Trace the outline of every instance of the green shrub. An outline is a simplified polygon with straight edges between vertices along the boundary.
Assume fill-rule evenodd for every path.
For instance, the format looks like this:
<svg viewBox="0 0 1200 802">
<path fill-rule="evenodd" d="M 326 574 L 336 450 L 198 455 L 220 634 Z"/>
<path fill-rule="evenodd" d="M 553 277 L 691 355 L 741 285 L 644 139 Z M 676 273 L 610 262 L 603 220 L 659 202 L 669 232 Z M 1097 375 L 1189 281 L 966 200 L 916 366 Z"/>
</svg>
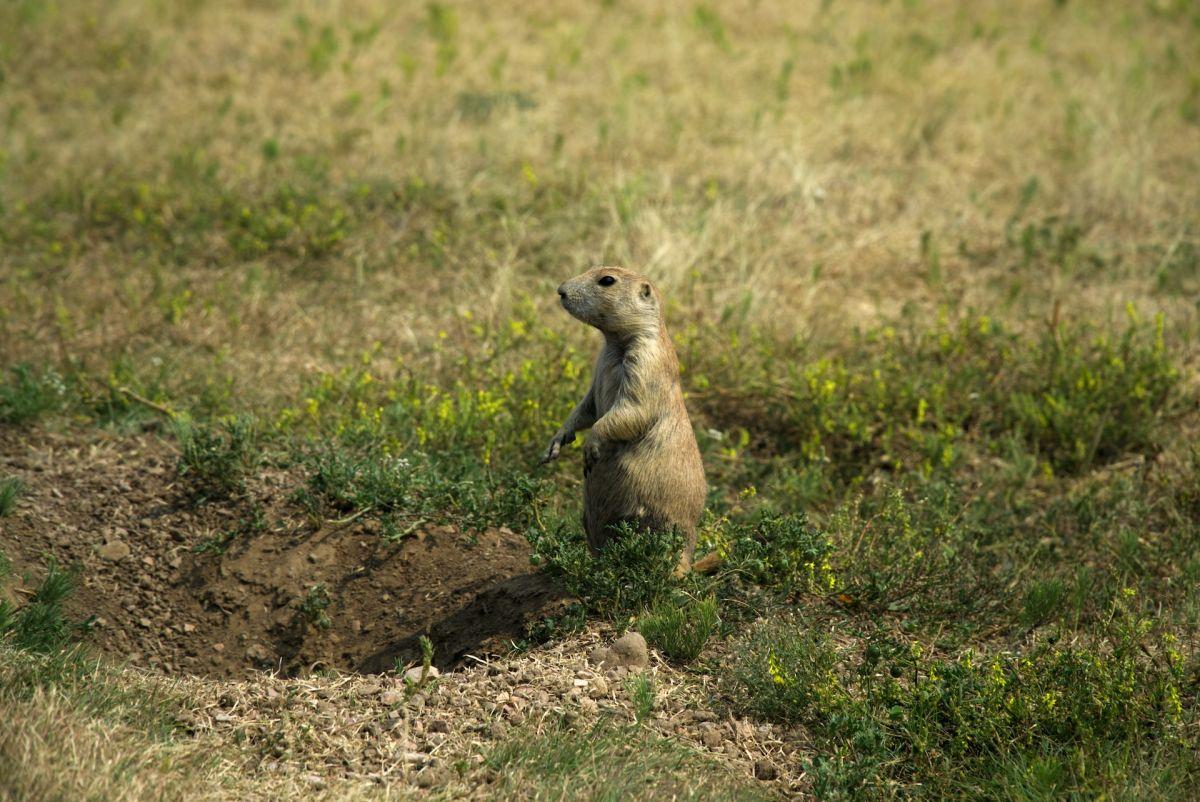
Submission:
<svg viewBox="0 0 1200 802">
<path fill-rule="evenodd" d="M 1010 788 L 1013 766 L 1042 767 L 1055 776 L 1056 796 L 1093 791 L 1134 778 L 1140 768 L 1165 761 L 1184 771 L 1195 743 L 1188 734 L 1200 709 L 1200 663 L 1186 657 L 1171 633 L 1153 633 L 1150 620 L 1137 617 L 1127 606 L 1132 590 L 1114 602 L 1111 625 L 1093 642 L 1061 646 L 1042 642 L 1023 654 L 999 653 L 983 658 L 967 650 L 952 658 L 932 657 L 919 642 L 903 643 L 888 637 L 873 638 L 862 653 L 835 647 L 820 634 L 796 624 L 773 621 L 759 625 L 737 644 L 723 681 L 735 708 L 785 724 L 803 723 L 817 739 L 817 752 L 825 756 L 810 767 L 822 796 L 884 796 L 887 788 L 914 787 L 939 798 L 975 795 L 974 788 Z"/>
<path fill-rule="evenodd" d="M 306 594 L 297 604 L 297 608 L 307 622 L 321 629 L 328 629 L 332 623 L 326 611 L 330 607 L 332 600 L 324 584 L 319 583 L 310 587 Z"/>
<path fill-rule="evenodd" d="M 639 531 L 625 523 L 614 528 L 613 537 L 597 556 L 592 556 L 578 530 L 563 524 L 551 530 L 532 526 L 526 533 L 534 552 L 531 559 L 535 565 L 545 565 L 548 570 L 562 578 L 568 590 L 583 600 L 591 610 L 607 617 L 623 617 L 654 605 L 678 584 L 675 574 L 683 544 L 683 537 L 675 531 Z"/>
<path fill-rule="evenodd" d="M 699 655 L 718 622 L 718 609 L 715 597 L 700 599 L 685 597 L 681 600 L 663 599 L 646 613 L 638 618 L 637 629 L 655 646 L 671 659 L 682 662 L 693 660 Z"/>
<path fill-rule="evenodd" d="M 954 607 L 960 613 L 969 611 L 977 602 L 978 581 L 971 532 L 961 523 L 961 494 L 946 485 L 929 485 L 926 494 L 910 501 L 899 487 L 890 487 L 876 497 L 861 497 L 842 506 L 831 519 L 829 529 L 840 548 L 838 570 L 843 579 L 844 592 L 855 604 L 882 611 L 897 612 L 924 608 L 933 613 Z"/>
<path fill-rule="evenodd" d="M 688 381 L 699 391 L 703 413 L 722 431 L 754 432 L 754 439 L 719 451 L 725 461 L 736 466 L 745 448 L 753 449 L 775 505 L 784 510 L 800 509 L 852 488 L 877 471 L 913 473 L 923 478 L 950 476 L 964 457 L 1000 442 L 1017 442 L 1053 471 L 1074 475 L 1132 453 L 1152 454 L 1159 450 L 1163 417 L 1175 406 L 1181 376 L 1165 347 L 1163 319 L 1147 326 L 1131 312 L 1129 325 L 1117 336 L 1099 335 L 1087 324 L 1061 324 L 1047 334 L 1015 335 L 984 315 L 923 327 L 907 321 L 864 333 L 848 348 L 814 357 L 803 343 L 781 342 L 765 334 L 733 335 L 732 347 L 715 348 L 709 331 L 685 331 L 680 338 L 681 359 L 689 365 Z M 720 393 L 704 392 L 714 383 L 726 389 Z"/>
<path fill-rule="evenodd" d="M 1085 331 L 1056 330 L 1032 349 L 1027 359 L 1013 363 L 1015 374 L 1003 422 L 1022 436 L 1057 469 L 1074 474 L 1132 452 L 1153 453 L 1158 447 L 1157 425 L 1179 381 L 1179 374 L 1167 355 L 1163 339 L 1163 318 L 1158 316 L 1152 334 L 1140 325 L 1131 311 L 1131 322 L 1121 337 L 1091 336 Z"/>
<path fill-rule="evenodd" d="M 745 522 L 726 522 L 709 536 L 715 549 L 725 557 L 724 565 L 728 570 L 737 572 L 752 582 L 790 592 L 824 593 L 836 588 L 837 580 L 831 561 L 835 546 L 827 535 L 811 527 L 803 514 L 784 515 L 767 513 Z"/>
<path fill-rule="evenodd" d="M 726 674 L 726 687 L 739 710 L 773 720 L 790 723 L 804 723 L 822 721 L 845 707 L 850 701 L 837 676 L 838 653 L 825 635 L 800 623 L 779 619 L 758 622 L 735 647 Z"/>
</svg>

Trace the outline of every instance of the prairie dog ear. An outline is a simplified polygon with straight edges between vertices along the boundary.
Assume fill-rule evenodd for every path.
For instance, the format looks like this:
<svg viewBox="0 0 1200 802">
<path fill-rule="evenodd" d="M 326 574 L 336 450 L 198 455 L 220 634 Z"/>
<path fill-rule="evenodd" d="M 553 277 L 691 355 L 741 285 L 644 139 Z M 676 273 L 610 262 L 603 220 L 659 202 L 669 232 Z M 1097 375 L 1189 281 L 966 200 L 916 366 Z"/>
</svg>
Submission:
<svg viewBox="0 0 1200 802">
<path fill-rule="evenodd" d="M 643 282 L 639 289 L 639 293 L 642 298 L 648 300 L 652 298 L 653 292 L 651 285 L 647 282 Z"/>
</svg>

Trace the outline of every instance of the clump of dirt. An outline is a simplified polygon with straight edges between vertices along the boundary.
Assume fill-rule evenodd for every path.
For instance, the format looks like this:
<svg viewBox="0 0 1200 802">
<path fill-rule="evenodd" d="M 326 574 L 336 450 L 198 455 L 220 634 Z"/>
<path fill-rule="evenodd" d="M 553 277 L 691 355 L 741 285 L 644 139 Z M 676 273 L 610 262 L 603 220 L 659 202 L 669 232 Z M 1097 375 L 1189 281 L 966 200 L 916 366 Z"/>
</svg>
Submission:
<svg viewBox="0 0 1200 802">
<path fill-rule="evenodd" d="M 311 521 L 287 498 L 302 478 L 285 470 L 266 471 L 250 480 L 245 496 L 237 501 L 194 506 L 177 482 L 175 446 L 153 435 L 121 436 L 92 431 L 63 434 L 0 427 L 0 474 L 20 477 L 25 489 L 15 513 L 0 520 L 0 550 L 34 583 L 47 556 L 80 569 L 79 584 L 67 610 L 76 617 L 93 619 L 91 639 L 101 650 L 141 666 L 221 677 L 241 675 L 250 668 L 300 676 L 318 668 L 377 673 L 419 658 L 418 638 L 426 633 L 434 643 L 436 665 L 451 668 L 467 655 L 482 656 L 506 651 L 533 620 L 558 611 L 567 601 L 550 579 L 530 569 L 530 549 L 523 536 L 503 527 L 472 537 L 448 527 L 428 525 L 398 543 L 388 543 L 365 521 L 334 524 Z"/>
</svg>

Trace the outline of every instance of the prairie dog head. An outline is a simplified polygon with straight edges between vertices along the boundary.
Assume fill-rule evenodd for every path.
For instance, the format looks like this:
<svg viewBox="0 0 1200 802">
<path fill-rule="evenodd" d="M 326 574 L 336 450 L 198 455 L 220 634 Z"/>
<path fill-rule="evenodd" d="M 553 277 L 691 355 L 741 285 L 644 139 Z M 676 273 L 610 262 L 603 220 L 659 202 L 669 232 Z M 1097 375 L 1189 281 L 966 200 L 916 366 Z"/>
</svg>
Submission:
<svg viewBox="0 0 1200 802">
<path fill-rule="evenodd" d="M 568 280 L 559 286 L 557 291 L 563 306 L 571 315 L 607 334 L 626 336 L 656 333 L 661 323 L 661 302 L 657 291 L 646 277 L 621 267 L 598 267 Z"/>
</svg>

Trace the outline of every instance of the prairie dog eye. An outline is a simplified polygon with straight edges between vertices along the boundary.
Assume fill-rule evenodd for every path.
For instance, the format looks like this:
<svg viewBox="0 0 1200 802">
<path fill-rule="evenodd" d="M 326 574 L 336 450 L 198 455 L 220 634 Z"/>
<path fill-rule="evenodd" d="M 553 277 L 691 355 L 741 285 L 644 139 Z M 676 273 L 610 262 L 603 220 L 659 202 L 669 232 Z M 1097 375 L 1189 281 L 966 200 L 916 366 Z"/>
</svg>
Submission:
<svg viewBox="0 0 1200 802">
<path fill-rule="evenodd" d="M 616 278 L 610 275 L 607 275 L 602 277 L 598 280 L 598 284 L 602 286 L 611 286 L 616 282 Z"/>
</svg>

